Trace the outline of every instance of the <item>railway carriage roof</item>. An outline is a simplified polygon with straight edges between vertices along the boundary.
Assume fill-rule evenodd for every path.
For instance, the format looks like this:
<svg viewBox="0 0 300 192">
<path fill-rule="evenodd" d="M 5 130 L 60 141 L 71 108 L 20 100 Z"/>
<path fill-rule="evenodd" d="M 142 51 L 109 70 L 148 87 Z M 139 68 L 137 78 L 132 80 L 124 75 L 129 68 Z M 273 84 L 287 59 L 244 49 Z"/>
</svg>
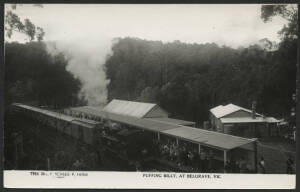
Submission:
<svg viewBox="0 0 300 192">
<path fill-rule="evenodd" d="M 17 106 L 33 111 L 37 112 L 53 117 L 67 121 L 71 121 L 75 118 L 74 117 L 68 116 L 63 114 L 48 110 L 43 109 L 36 107 L 26 105 L 17 103 L 16 103 L 13 105 Z"/>
<path fill-rule="evenodd" d="M 93 128 L 93 126 L 97 124 L 97 122 L 89 120 L 75 118 L 75 117 L 70 116 L 60 113 L 44 109 L 43 109 L 36 107 L 26 105 L 17 103 L 15 103 L 12 105 L 18 106 L 22 108 L 37 112 L 48 116 L 63 120 L 68 122 L 72 122 L 76 124 L 84 126 L 89 128 Z"/>
</svg>

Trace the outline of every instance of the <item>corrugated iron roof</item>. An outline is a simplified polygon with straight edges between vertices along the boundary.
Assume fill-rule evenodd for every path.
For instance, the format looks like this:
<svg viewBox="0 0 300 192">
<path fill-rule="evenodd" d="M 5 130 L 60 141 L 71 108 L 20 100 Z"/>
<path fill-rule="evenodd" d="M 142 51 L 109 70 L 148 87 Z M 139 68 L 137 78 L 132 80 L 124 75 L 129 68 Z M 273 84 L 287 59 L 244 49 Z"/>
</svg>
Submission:
<svg viewBox="0 0 300 192">
<path fill-rule="evenodd" d="M 136 117 L 140 118 L 144 117 L 147 113 L 157 105 L 152 103 L 147 103 L 128 101 L 115 99 L 113 100 L 105 106 L 103 110 L 107 112 L 124 115 Z"/>
<path fill-rule="evenodd" d="M 224 105 L 220 105 L 211 109 L 210 110 L 211 113 L 218 118 L 220 118 L 230 114 L 238 111 L 241 110 L 245 111 L 249 113 L 252 113 L 252 111 L 248 109 L 232 104 L 230 104 L 223 106 Z M 261 116 L 263 115 L 256 113 L 256 115 Z"/>
<path fill-rule="evenodd" d="M 276 123 L 280 122 L 280 121 L 272 117 L 264 117 L 266 118 L 261 117 L 257 117 L 254 119 L 250 117 L 237 117 L 235 118 L 222 118 L 220 119 L 222 123 L 252 123 Z"/>
<path fill-rule="evenodd" d="M 253 140 L 245 138 L 235 136 L 202 129 L 178 125 L 173 124 L 164 122 L 160 122 L 153 120 L 150 118 L 142 119 L 126 116 L 115 114 L 105 112 L 101 115 L 105 115 L 103 117 L 119 122 L 123 123 L 148 130 L 158 132 L 194 142 L 213 147 L 225 150 L 228 150 L 253 142 Z"/>
<path fill-rule="evenodd" d="M 265 118 L 268 123 L 277 123 L 281 122 L 281 121 L 273 117 L 267 117 Z"/>
<path fill-rule="evenodd" d="M 225 150 L 229 150 L 235 148 L 248 144 L 254 141 L 254 140 L 244 138 L 230 135 L 201 129 L 183 126 L 181 126 L 181 127 L 164 131 L 162 133 L 191 141 L 197 143 L 198 143 L 209 146 L 214 147 Z"/>
<path fill-rule="evenodd" d="M 225 150 L 228 150 L 253 142 L 253 140 L 235 136 L 225 134 L 201 129 L 178 125 L 170 123 L 151 120 L 148 118 L 142 119 L 135 117 L 117 114 L 94 109 L 89 107 L 81 107 L 79 108 L 74 108 L 77 110 L 92 112 L 96 115 L 114 121 L 122 123 L 139 128 L 164 134 L 176 137 L 205 145 Z M 80 124 L 84 124 L 84 120 L 76 118 L 50 111 L 38 108 L 20 104 L 15 106 L 17 106 L 48 115 L 58 118 L 70 121 L 74 121 L 74 123 Z M 90 127 L 90 124 L 85 125 Z"/>
<path fill-rule="evenodd" d="M 195 124 L 195 122 L 182 120 L 178 119 L 168 118 L 145 118 L 150 120 L 162 122 L 175 124 L 180 125 L 188 125 Z"/>
<path fill-rule="evenodd" d="M 198 143 L 209 146 L 227 150 L 231 149 L 253 142 L 253 140 L 245 138 L 235 136 L 202 129 L 194 128 L 180 125 L 168 122 L 158 121 L 157 118 L 144 118 L 142 119 L 134 117 L 123 115 L 111 113 L 98 110 L 95 115 L 118 122 L 144 129 L 165 134 Z"/>
<path fill-rule="evenodd" d="M 140 128 L 146 129 L 146 130 L 159 132 L 164 130 L 173 129 L 179 127 L 179 125 L 178 125 L 167 123 L 160 122 L 147 119 L 140 119 L 140 118 L 123 115 L 106 112 L 102 111 L 104 112 L 99 112 L 99 116 L 100 115 L 104 118 L 114 121 L 137 127 Z"/>
</svg>

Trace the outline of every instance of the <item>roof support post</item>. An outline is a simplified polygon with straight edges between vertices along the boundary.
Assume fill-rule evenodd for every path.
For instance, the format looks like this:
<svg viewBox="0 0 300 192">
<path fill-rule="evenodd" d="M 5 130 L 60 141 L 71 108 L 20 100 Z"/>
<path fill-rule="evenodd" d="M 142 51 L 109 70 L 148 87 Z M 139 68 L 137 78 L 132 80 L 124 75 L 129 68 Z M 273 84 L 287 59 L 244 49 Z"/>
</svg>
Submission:
<svg viewBox="0 0 300 192">
<path fill-rule="evenodd" d="M 257 159 L 258 161 L 257 156 L 257 140 L 256 138 L 253 144 L 254 144 L 254 170 L 256 174 L 258 171 L 258 166 L 257 168 L 258 164 Z"/>
<path fill-rule="evenodd" d="M 50 159 L 51 158 L 47 157 L 47 169 L 50 170 Z"/>
<path fill-rule="evenodd" d="M 176 139 L 176 143 L 178 146 L 179 142 L 178 138 L 176 138 Z"/>
<path fill-rule="evenodd" d="M 158 142 L 160 139 L 160 133 L 158 131 L 157 135 L 158 137 Z"/>
<path fill-rule="evenodd" d="M 255 137 L 258 137 L 258 132 L 257 127 L 255 123 L 253 123 L 255 135 Z"/>
<path fill-rule="evenodd" d="M 201 152 L 201 146 L 202 145 L 198 144 L 198 152 L 199 156 Z"/>
<path fill-rule="evenodd" d="M 224 161 L 223 159 L 224 163 L 224 171 L 225 173 L 225 168 L 227 161 L 227 152 L 228 151 L 224 150 Z"/>
</svg>

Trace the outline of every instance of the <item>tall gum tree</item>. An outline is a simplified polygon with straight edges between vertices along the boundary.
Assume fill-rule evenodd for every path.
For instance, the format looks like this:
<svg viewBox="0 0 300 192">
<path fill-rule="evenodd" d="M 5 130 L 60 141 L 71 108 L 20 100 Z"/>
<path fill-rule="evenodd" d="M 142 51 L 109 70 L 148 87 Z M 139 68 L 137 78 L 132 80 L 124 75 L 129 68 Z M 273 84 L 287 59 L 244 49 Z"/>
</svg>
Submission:
<svg viewBox="0 0 300 192">
<path fill-rule="evenodd" d="M 14 32 L 21 33 L 27 36 L 29 41 L 32 41 L 36 39 L 38 41 L 42 41 L 44 37 L 45 33 L 42 27 L 37 26 L 28 19 L 26 17 L 23 21 L 15 12 L 17 8 L 17 6 L 23 6 L 20 4 L 11 4 L 6 6 L 5 7 L 5 19 L 4 23 L 5 35 L 6 37 L 11 38 Z M 44 7 L 40 4 L 34 4 L 33 6 L 42 7 L 40 8 Z"/>
</svg>

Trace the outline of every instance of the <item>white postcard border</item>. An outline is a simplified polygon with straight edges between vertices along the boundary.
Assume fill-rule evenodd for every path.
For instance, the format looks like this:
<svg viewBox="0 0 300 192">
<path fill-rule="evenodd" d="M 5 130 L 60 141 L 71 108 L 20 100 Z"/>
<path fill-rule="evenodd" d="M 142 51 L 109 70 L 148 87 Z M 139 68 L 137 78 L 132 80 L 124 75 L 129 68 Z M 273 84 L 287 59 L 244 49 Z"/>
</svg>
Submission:
<svg viewBox="0 0 300 192">
<path fill-rule="evenodd" d="M 41 171 L 37 170 L 33 171 L 16 171 L 6 170 L 3 175 L 5 188 L 59 188 L 63 189 L 67 188 L 94 189 L 295 189 L 296 183 L 296 175 L 278 174 L 229 174 L 207 173 L 183 173 L 161 172 L 112 172 L 90 171 Z"/>
</svg>

